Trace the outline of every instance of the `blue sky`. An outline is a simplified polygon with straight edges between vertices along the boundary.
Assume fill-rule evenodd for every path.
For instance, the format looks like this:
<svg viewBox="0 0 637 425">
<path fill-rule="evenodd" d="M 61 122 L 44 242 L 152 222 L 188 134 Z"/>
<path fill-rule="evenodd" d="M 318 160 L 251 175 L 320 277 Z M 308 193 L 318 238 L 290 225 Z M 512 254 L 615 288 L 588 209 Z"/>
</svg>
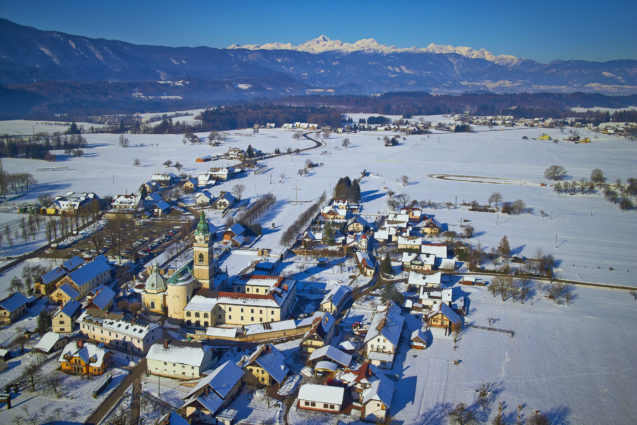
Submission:
<svg viewBox="0 0 637 425">
<path fill-rule="evenodd" d="M 496 54 L 511 54 L 544 62 L 559 59 L 607 60 L 618 59 L 637 59 L 637 0 L 578 1 L 566 0 L 541 1 L 439 0 L 416 0 L 368 1 L 348 0 L 244 1 L 188 0 L 174 1 L 154 0 L 101 1 L 93 0 L 0 0 L 0 16 L 24 25 L 87 36 L 121 40 L 139 44 L 224 47 L 231 44 L 260 43 L 278 41 L 298 44 L 323 34 L 350 43 L 362 38 L 375 38 L 378 42 L 398 47 L 425 46 L 430 43 L 460 45 L 486 49 Z"/>
</svg>

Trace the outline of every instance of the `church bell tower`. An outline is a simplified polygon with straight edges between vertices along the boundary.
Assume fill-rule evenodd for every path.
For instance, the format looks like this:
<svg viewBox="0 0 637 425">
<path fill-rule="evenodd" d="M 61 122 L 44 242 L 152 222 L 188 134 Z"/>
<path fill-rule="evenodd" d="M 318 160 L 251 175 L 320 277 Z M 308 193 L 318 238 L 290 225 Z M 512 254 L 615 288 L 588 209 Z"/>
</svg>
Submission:
<svg viewBox="0 0 637 425">
<path fill-rule="evenodd" d="M 200 220 L 195 231 L 195 239 L 193 245 L 194 256 L 193 271 L 193 275 L 201 284 L 203 288 L 208 289 L 210 288 L 210 283 L 214 276 L 213 254 L 211 236 L 204 212 L 202 211 L 200 215 Z"/>
</svg>

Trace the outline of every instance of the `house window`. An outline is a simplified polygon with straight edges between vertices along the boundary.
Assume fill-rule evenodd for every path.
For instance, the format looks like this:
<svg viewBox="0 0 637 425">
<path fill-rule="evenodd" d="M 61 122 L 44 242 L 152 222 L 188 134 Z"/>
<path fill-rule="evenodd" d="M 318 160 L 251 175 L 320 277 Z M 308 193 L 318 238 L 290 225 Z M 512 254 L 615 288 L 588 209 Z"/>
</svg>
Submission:
<svg viewBox="0 0 637 425">
<path fill-rule="evenodd" d="M 249 312 L 254 313 L 254 309 L 250 309 L 252 310 Z"/>
<path fill-rule="evenodd" d="M 243 321 L 244 320 L 243 316 L 240 316 L 240 320 Z"/>
<path fill-rule="evenodd" d="M 251 322 L 254 322 L 254 317 L 251 317 Z"/>
<path fill-rule="evenodd" d="M 330 404 L 330 409 L 334 410 L 335 408 L 336 407 L 332 404 Z"/>
<path fill-rule="evenodd" d="M 323 407 L 326 409 L 330 408 L 329 407 L 329 404 L 327 403 L 323 403 Z"/>
<path fill-rule="evenodd" d="M 152 301 L 150 303 L 150 308 L 153 309 L 155 308 L 155 303 L 156 302 Z"/>
<path fill-rule="evenodd" d="M 191 317 L 191 313 L 189 310 L 186 314 L 187 317 Z"/>
<path fill-rule="evenodd" d="M 204 257 L 203 253 L 199 253 L 198 260 L 199 263 L 203 263 L 204 261 Z"/>
<path fill-rule="evenodd" d="M 65 328 L 60 328 L 60 332 L 64 332 L 65 330 Z"/>
<path fill-rule="evenodd" d="M 308 401 L 304 401 L 304 405 L 307 406 L 311 405 L 310 404 Z"/>
<path fill-rule="evenodd" d="M 208 313 L 204 312 L 203 315 L 204 318 L 207 318 L 208 317 Z"/>
<path fill-rule="evenodd" d="M 312 407 L 315 407 L 316 406 L 315 402 L 311 401 L 313 402 L 310 402 Z"/>
</svg>

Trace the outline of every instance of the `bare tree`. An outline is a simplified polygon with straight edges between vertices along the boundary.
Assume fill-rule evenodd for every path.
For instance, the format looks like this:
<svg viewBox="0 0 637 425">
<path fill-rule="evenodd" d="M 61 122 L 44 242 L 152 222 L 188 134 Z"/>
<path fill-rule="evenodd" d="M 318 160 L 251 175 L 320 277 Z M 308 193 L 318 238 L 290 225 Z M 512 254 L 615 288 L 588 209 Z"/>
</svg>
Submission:
<svg viewBox="0 0 637 425">
<path fill-rule="evenodd" d="M 449 413 L 449 417 L 452 423 L 459 425 L 468 425 L 477 423 L 476 421 L 475 414 L 470 410 L 467 407 L 464 403 L 458 403 Z"/>
<path fill-rule="evenodd" d="M 565 168 L 561 166 L 557 165 L 552 165 L 546 169 L 544 174 L 546 179 L 555 180 L 560 180 L 567 176 L 566 175 L 567 173 Z"/>
<path fill-rule="evenodd" d="M 407 175 L 403 175 L 401 179 L 402 183 L 403 186 L 407 186 L 409 183 L 409 179 Z"/>
<path fill-rule="evenodd" d="M 342 143 L 342 147 L 345 148 L 346 148 L 350 146 L 350 142 L 349 138 L 345 138 Z"/>
<path fill-rule="evenodd" d="M 292 137 L 296 140 L 299 140 L 301 138 L 302 134 L 302 133 L 297 131 L 297 132 L 294 133 Z"/>
<path fill-rule="evenodd" d="M 139 158 L 136 158 L 133 163 L 134 166 L 140 166 L 141 164 L 141 162 Z"/>
<path fill-rule="evenodd" d="M 236 198 L 240 200 L 243 193 L 245 189 L 245 186 L 242 184 L 237 184 L 233 186 L 232 191 Z"/>
<path fill-rule="evenodd" d="M 495 192 L 493 193 L 492 193 L 488 200 L 489 206 L 490 207 L 493 202 L 494 204 L 497 209 L 498 203 L 502 201 L 502 196 L 499 192 Z"/>
</svg>

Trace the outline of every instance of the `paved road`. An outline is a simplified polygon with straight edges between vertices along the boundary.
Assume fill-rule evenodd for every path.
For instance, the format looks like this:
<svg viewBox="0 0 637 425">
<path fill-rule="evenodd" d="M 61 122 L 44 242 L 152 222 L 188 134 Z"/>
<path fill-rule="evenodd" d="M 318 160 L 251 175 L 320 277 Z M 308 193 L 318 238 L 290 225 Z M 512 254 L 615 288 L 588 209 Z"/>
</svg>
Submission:
<svg viewBox="0 0 637 425">
<path fill-rule="evenodd" d="M 145 358 L 142 358 L 138 365 L 133 368 L 120 384 L 120 385 L 113 390 L 96 410 L 89 416 L 85 422 L 85 424 L 96 425 L 100 423 L 120 400 L 128 388 L 134 381 L 138 381 L 141 376 L 146 370 L 147 366 Z"/>
</svg>

